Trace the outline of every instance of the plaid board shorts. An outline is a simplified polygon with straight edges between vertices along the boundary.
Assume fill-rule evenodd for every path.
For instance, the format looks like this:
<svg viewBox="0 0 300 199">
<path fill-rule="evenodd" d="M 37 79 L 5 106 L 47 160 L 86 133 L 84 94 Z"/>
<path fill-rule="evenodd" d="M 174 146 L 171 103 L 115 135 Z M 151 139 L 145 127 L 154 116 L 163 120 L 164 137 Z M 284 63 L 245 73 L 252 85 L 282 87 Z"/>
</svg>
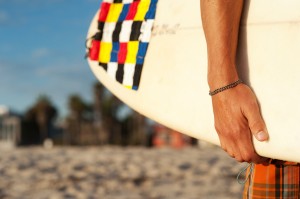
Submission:
<svg viewBox="0 0 300 199">
<path fill-rule="evenodd" d="M 283 164 L 271 164 L 267 166 L 261 165 L 254 165 L 252 172 L 251 172 L 249 167 L 246 174 L 249 175 L 249 178 L 245 185 L 243 196 L 244 199 L 296 199 L 300 198 L 300 186 L 299 188 L 300 180 L 300 164 L 287 162 Z"/>
</svg>

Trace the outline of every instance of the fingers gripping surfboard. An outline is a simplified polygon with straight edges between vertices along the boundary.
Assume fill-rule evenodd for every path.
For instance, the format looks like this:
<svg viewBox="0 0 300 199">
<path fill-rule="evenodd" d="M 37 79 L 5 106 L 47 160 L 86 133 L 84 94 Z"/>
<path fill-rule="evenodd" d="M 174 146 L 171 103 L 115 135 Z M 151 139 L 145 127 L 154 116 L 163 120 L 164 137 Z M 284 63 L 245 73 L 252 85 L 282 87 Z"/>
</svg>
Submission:
<svg viewBox="0 0 300 199">
<path fill-rule="evenodd" d="M 88 33 L 88 62 L 95 76 L 115 95 L 134 109 L 148 117 L 176 130 L 197 138 L 219 145 L 219 140 L 214 128 L 213 112 L 206 79 L 207 65 L 206 44 L 200 16 L 200 0 L 194 0 L 185 1 L 177 0 L 104 0 L 91 23 Z M 270 136 L 269 142 L 261 143 L 254 140 L 255 148 L 260 155 L 272 158 L 300 162 L 300 128 L 298 124 L 300 117 L 300 84 L 299 80 L 300 72 L 300 23 L 300 2 L 296 0 L 283 1 L 279 0 L 253 0 L 246 1 L 242 20 L 237 62 L 240 75 L 243 80 L 252 87 L 260 102 L 262 111 Z"/>
</svg>

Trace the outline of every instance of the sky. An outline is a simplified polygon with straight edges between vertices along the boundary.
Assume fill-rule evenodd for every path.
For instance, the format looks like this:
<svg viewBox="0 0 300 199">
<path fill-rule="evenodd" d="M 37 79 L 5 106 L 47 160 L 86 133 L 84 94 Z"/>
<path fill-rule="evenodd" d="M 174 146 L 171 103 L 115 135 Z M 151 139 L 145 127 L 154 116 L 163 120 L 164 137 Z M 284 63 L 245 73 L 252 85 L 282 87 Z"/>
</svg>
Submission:
<svg viewBox="0 0 300 199">
<path fill-rule="evenodd" d="M 84 58 L 85 50 L 85 40 L 89 24 L 100 5 L 101 0 L 0 0 L 0 105 L 4 105 L 18 112 L 23 112 L 33 105 L 38 96 L 46 94 L 59 111 L 61 117 L 67 115 L 67 100 L 69 95 L 74 94 L 80 94 L 86 101 L 91 102 L 92 98 L 92 85 L 97 81 Z"/>
</svg>

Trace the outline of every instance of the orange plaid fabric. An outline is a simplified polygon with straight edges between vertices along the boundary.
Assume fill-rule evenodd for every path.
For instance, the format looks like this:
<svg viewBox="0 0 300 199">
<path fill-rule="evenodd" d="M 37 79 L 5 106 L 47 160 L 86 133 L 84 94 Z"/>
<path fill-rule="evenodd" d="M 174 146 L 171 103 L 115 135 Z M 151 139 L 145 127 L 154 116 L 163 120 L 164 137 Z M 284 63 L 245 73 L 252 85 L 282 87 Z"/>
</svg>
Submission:
<svg viewBox="0 0 300 199">
<path fill-rule="evenodd" d="M 250 168 L 248 168 L 247 175 L 249 175 L 249 178 L 246 183 L 243 194 L 244 199 L 300 199 L 300 192 L 299 188 L 300 180 L 300 164 L 294 163 L 286 162 L 282 164 L 276 164 L 274 163 L 267 166 L 261 165 L 254 165 L 252 172 L 250 174 Z"/>
</svg>

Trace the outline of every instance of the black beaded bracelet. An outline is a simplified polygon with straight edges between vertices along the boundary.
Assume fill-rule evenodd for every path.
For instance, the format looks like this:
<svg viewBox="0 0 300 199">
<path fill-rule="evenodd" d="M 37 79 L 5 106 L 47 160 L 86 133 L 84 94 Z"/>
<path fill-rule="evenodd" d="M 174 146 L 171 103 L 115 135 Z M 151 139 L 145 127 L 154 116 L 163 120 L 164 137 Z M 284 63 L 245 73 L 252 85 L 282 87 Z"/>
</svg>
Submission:
<svg viewBox="0 0 300 199">
<path fill-rule="evenodd" d="M 213 91 L 210 91 L 209 94 L 211 96 L 216 95 L 216 94 L 226 90 L 232 88 L 236 87 L 238 84 L 243 83 L 243 81 L 239 79 L 239 80 L 236 81 L 230 84 L 223 87 L 217 89 Z"/>
</svg>

